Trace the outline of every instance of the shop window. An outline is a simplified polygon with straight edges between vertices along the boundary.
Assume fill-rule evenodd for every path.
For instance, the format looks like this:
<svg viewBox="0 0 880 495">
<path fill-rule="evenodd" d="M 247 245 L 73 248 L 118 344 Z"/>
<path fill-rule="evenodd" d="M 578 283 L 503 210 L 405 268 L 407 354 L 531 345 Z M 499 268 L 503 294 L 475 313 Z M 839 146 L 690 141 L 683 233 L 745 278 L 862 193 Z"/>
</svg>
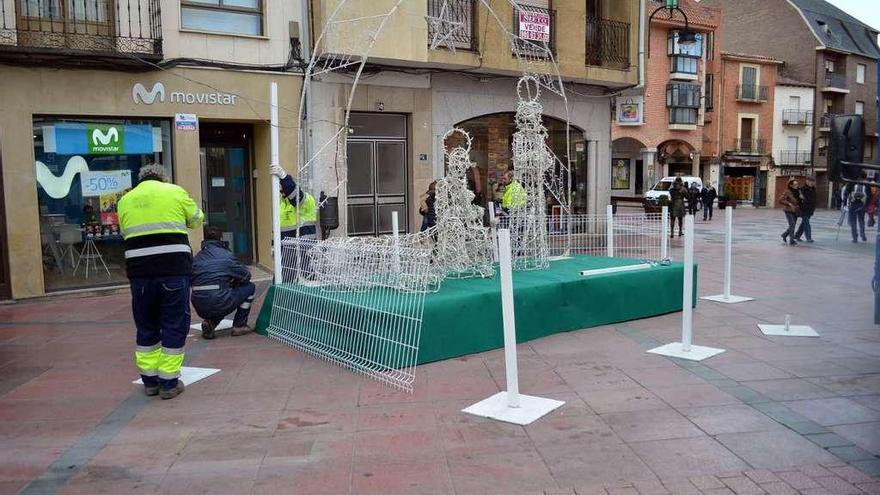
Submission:
<svg viewBox="0 0 880 495">
<path fill-rule="evenodd" d="M 137 184 L 137 176 L 142 166 L 154 163 L 164 164 L 170 175 L 172 170 L 171 129 L 170 122 L 157 120 L 132 120 L 35 118 L 33 125 L 36 177 L 44 278 L 47 291 L 51 291 L 126 283 L 124 252 L 116 208 L 119 197 Z"/>
<path fill-rule="evenodd" d="M 249 35 L 262 35 L 262 0 L 181 0 L 181 27 L 187 29 Z"/>
</svg>

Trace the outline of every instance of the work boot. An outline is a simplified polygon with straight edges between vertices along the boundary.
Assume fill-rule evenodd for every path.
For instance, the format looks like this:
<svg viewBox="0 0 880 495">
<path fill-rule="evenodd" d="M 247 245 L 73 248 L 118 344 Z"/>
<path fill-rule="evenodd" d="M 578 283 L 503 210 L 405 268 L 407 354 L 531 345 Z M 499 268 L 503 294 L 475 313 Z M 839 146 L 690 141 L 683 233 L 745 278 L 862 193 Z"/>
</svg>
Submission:
<svg viewBox="0 0 880 495">
<path fill-rule="evenodd" d="M 183 393 L 185 389 L 184 383 L 180 380 L 178 380 L 176 387 L 169 389 L 162 389 L 160 393 L 162 399 L 165 400 L 172 399 Z"/>
<path fill-rule="evenodd" d="M 215 329 L 217 324 L 209 320 L 204 320 L 201 324 L 202 333 L 202 337 L 207 340 L 215 339 Z"/>
<path fill-rule="evenodd" d="M 160 389 L 160 385 L 148 386 L 145 385 L 144 390 L 146 395 L 151 397 L 159 395 Z"/>
<path fill-rule="evenodd" d="M 242 336 L 250 333 L 253 332 L 253 328 L 249 326 L 245 325 L 245 326 L 234 327 L 232 331 L 232 336 Z"/>
</svg>

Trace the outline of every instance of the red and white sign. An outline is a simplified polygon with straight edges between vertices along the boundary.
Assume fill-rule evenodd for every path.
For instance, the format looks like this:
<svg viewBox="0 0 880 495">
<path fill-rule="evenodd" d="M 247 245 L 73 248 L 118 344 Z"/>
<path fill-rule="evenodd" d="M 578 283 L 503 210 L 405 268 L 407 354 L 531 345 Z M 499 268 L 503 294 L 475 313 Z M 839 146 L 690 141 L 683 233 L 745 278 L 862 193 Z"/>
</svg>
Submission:
<svg viewBox="0 0 880 495">
<path fill-rule="evenodd" d="M 519 10 L 519 36 L 523 39 L 533 41 L 545 42 L 549 43 L 551 30 L 550 23 L 550 15 L 546 13 L 531 11 Z"/>
</svg>

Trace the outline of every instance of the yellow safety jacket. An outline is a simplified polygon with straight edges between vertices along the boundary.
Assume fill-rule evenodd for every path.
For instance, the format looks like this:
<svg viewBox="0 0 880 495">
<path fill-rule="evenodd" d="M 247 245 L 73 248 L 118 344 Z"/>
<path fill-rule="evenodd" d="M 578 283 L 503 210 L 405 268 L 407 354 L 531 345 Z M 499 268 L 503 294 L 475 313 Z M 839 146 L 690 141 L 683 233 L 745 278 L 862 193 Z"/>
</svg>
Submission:
<svg viewBox="0 0 880 495">
<path fill-rule="evenodd" d="M 280 203 L 280 221 L 282 233 L 296 231 L 299 225 L 301 234 L 314 234 L 317 220 L 317 204 L 315 199 L 310 193 L 304 193 L 299 205 L 294 205 L 290 200 L 282 196 Z"/>
<path fill-rule="evenodd" d="M 505 188 L 502 198 L 502 207 L 506 209 L 524 207 L 527 202 L 527 195 L 525 189 L 519 181 L 513 180 Z"/>
<path fill-rule="evenodd" d="M 185 275 L 191 273 L 192 255 L 187 234 L 189 229 L 198 227 L 204 221 L 204 214 L 184 189 L 176 185 L 148 179 L 141 182 L 118 201 L 117 210 L 121 233 L 125 242 L 125 255 L 128 274 L 129 278 L 174 275 Z"/>
</svg>

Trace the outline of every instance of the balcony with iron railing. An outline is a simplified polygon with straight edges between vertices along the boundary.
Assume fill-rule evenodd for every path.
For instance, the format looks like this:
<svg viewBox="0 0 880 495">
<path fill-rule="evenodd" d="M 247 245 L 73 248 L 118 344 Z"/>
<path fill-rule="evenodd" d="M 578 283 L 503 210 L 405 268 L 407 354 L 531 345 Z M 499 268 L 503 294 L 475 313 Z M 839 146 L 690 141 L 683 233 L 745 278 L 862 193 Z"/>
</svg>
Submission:
<svg viewBox="0 0 880 495">
<path fill-rule="evenodd" d="M 733 143 L 733 147 L 729 150 L 735 153 L 746 154 L 765 154 L 765 140 L 761 139 L 735 139 Z"/>
<path fill-rule="evenodd" d="M 428 0 L 428 17 L 441 18 L 450 21 L 441 23 L 428 23 L 428 41 L 429 47 L 434 40 L 438 39 L 448 41 L 438 46 L 451 46 L 457 49 L 472 51 L 476 49 L 477 44 L 475 24 L 477 16 L 477 5 L 480 0 Z M 444 4 L 447 12 L 442 12 Z"/>
<path fill-rule="evenodd" d="M 65 66 L 101 65 L 121 68 L 162 60 L 162 33 L 160 0 L 0 0 L 0 62 Z"/>
<path fill-rule="evenodd" d="M 847 78 L 844 73 L 826 72 L 822 89 L 823 92 L 836 92 L 849 93 Z"/>
<path fill-rule="evenodd" d="M 784 125 L 813 126 L 813 111 L 807 111 L 796 109 L 784 109 L 782 113 L 782 124 Z"/>
<path fill-rule="evenodd" d="M 802 150 L 784 150 L 779 152 L 779 161 L 776 165 L 783 166 L 793 166 L 800 167 L 809 166 L 811 163 L 811 152 Z"/>
<path fill-rule="evenodd" d="M 513 9 L 513 26 L 512 33 L 516 36 L 514 54 L 542 57 L 548 56 L 546 48 L 553 54 L 556 55 L 556 10 L 522 4 Z M 531 30 L 521 30 L 521 26 L 531 26 L 535 28 Z"/>
<path fill-rule="evenodd" d="M 744 102 L 766 102 L 768 98 L 768 87 L 754 84 L 740 84 L 736 86 L 736 100 Z"/>
<path fill-rule="evenodd" d="M 587 17 L 586 22 L 586 51 L 586 65 L 621 68 L 628 68 L 630 64 L 630 24 L 625 22 L 593 17 Z"/>
</svg>

